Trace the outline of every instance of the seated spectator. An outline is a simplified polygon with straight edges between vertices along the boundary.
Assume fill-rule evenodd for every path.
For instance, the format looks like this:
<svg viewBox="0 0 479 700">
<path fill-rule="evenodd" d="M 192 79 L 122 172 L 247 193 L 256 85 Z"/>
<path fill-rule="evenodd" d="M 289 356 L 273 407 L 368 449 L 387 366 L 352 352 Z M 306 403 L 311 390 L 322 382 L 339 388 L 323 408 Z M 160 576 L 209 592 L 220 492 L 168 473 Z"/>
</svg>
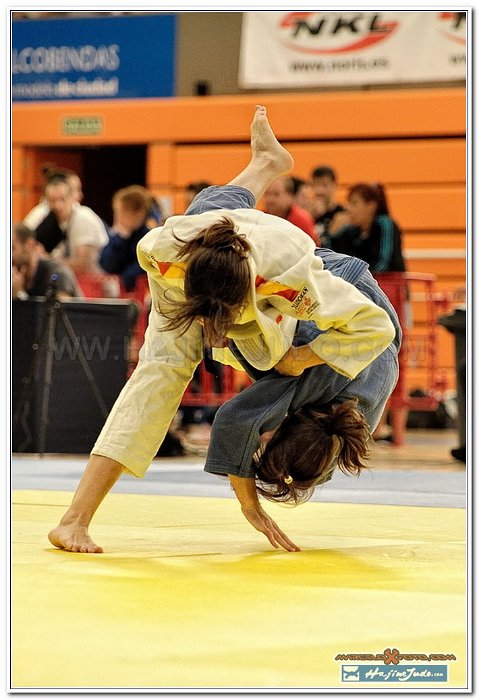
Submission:
<svg viewBox="0 0 479 700">
<path fill-rule="evenodd" d="M 29 297 L 45 296 L 50 289 L 55 288 L 59 300 L 79 296 L 74 277 L 68 268 L 58 262 L 45 257 L 41 257 L 37 246 L 35 232 L 20 223 L 15 223 L 12 232 L 12 298 L 25 300 Z"/>
<path fill-rule="evenodd" d="M 294 190 L 293 191 L 295 204 L 311 214 L 313 210 L 313 193 L 311 184 L 302 178 L 291 176 L 293 183 Z"/>
<path fill-rule="evenodd" d="M 108 235 L 101 219 L 89 208 L 79 204 L 75 199 L 70 185 L 64 175 L 54 175 L 45 186 L 45 199 L 49 209 L 49 213 L 46 217 L 36 228 L 37 240 L 52 257 L 59 259 L 66 264 L 76 273 L 94 273 L 98 271 L 98 260 L 101 249 L 108 243 Z"/>
<path fill-rule="evenodd" d="M 160 203 L 154 196 L 150 194 L 151 200 L 151 206 L 145 223 L 149 230 L 156 227 L 162 225 L 165 221 L 165 216 L 162 210 L 162 207 Z"/>
<path fill-rule="evenodd" d="M 283 176 L 273 181 L 266 190 L 264 194 L 264 209 L 265 213 L 271 214 L 287 220 L 288 221 L 304 231 L 316 242 L 316 237 L 313 217 L 306 211 L 298 206 L 295 202 L 294 191 L 294 183 L 292 178 L 288 176 Z"/>
<path fill-rule="evenodd" d="M 199 181 L 190 183 L 186 186 L 184 194 L 184 200 L 185 204 L 184 211 L 188 208 L 193 200 L 197 194 L 211 185 L 211 183 L 207 181 Z"/>
<path fill-rule="evenodd" d="M 348 211 L 340 214 L 330 225 L 330 246 L 334 251 L 357 257 L 367 262 L 371 272 L 404 272 L 406 268 L 402 252 L 401 232 L 397 224 L 390 216 L 384 187 L 379 184 L 358 183 L 352 186 L 348 193 Z M 373 434 L 374 439 L 392 441 L 393 437 L 391 429 L 387 424 L 387 409 L 383 414 Z M 409 303 L 405 313 L 411 316 Z M 412 325 L 411 319 L 407 325 Z"/>
<path fill-rule="evenodd" d="M 402 253 L 401 232 L 397 224 L 390 216 L 384 188 L 379 184 L 358 183 L 351 187 L 348 194 L 348 212 L 343 214 L 343 219 L 346 225 L 338 226 L 336 222 L 332 222 L 330 226 L 330 246 L 334 251 L 357 257 L 367 262 L 371 272 L 390 272 L 395 271 L 402 272 L 406 269 Z"/>
<path fill-rule="evenodd" d="M 146 275 L 145 271 L 139 265 L 136 252 L 138 241 L 152 228 L 146 224 L 150 219 L 155 202 L 147 189 L 139 185 L 133 185 L 128 187 L 121 189 L 114 194 L 112 202 L 113 212 L 113 222 L 110 240 L 102 251 L 100 258 L 100 265 L 106 272 L 120 275 L 124 284 L 126 291 L 132 291 L 135 287 L 137 279 L 140 275 Z"/>
<path fill-rule="evenodd" d="M 41 172 L 43 180 L 43 193 L 46 186 L 52 178 L 57 176 L 64 177 L 70 186 L 74 200 L 80 204 L 82 203 L 84 196 L 82 189 L 82 184 L 79 176 L 71 170 L 57 167 L 53 164 L 47 163 L 42 166 Z M 39 204 L 32 208 L 23 220 L 23 224 L 32 230 L 36 230 L 42 221 L 47 217 L 50 212 L 48 204 L 43 194 Z"/>
<path fill-rule="evenodd" d="M 328 234 L 331 221 L 337 219 L 337 215 L 344 211 L 344 208 L 336 199 L 337 178 L 336 173 L 330 166 L 322 165 L 314 169 L 311 176 L 312 180 L 313 197 L 312 214 L 315 221 L 315 229 L 319 244 L 325 247 L 330 247 Z"/>
</svg>

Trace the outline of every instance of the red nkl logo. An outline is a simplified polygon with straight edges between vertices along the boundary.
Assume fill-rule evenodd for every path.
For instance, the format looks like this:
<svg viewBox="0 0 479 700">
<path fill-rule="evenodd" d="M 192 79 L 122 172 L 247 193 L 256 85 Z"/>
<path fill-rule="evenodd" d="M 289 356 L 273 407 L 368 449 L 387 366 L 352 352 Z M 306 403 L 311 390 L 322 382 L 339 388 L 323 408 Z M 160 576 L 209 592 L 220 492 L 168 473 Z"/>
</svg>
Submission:
<svg viewBox="0 0 479 700">
<path fill-rule="evenodd" d="M 400 24 L 396 21 L 385 22 L 378 13 L 353 12 L 349 13 L 323 12 L 291 12 L 284 16 L 278 26 L 283 34 L 287 34 L 287 38 L 283 40 L 289 48 L 303 53 L 318 54 L 342 54 L 367 48 L 390 37 Z"/>
<path fill-rule="evenodd" d="M 442 29 L 442 34 L 454 42 L 464 45 L 466 44 L 466 37 L 460 35 L 465 32 L 467 13 L 465 12 L 450 12 L 442 12 L 438 13 L 438 18 L 445 26 L 447 23 L 447 29 Z"/>
</svg>

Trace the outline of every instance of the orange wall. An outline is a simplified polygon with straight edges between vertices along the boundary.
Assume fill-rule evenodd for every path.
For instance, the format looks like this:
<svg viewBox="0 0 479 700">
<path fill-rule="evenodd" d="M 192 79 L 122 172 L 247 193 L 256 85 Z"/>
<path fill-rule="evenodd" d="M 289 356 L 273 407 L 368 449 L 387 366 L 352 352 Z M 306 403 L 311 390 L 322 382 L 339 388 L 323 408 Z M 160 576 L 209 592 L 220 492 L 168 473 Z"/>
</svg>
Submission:
<svg viewBox="0 0 479 700">
<path fill-rule="evenodd" d="M 436 273 L 438 290 L 449 293 L 465 285 L 466 165 L 466 94 L 463 88 L 430 88 L 363 92 L 247 95 L 214 97 L 31 104 L 15 104 L 12 111 L 12 215 L 20 220 L 39 198 L 38 167 L 49 157 L 36 149 L 49 147 L 52 161 L 78 171 L 74 150 L 90 146 L 147 144 L 146 183 L 155 194 L 170 197 L 175 212 L 183 209 L 183 188 L 189 181 L 206 180 L 219 184 L 228 182 L 249 160 L 249 125 L 255 103 L 266 103 L 271 122 L 278 137 L 291 151 L 295 159 L 294 175 L 308 177 L 313 167 L 326 162 L 336 168 L 340 178 L 339 198 L 344 198 L 348 185 L 361 180 L 380 181 L 386 185 L 392 213 L 403 230 L 405 254 L 410 271 Z M 62 119 L 74 116 L 96 116 L 102 120 L 102 132 L 93 136 L 68 136 L 62 133 Z M 441 328 L 441 364 L 447 369 L 452 385 L 453 349 L 452 337 Z M 414 302 L 415 327 L 420 332 L 425 320 L 420 302 Z M 416 385 L 421 382 L 421 369 L 413 372 Z M 71 165 L 63 159 L 67 152 Z"/>
<path fill-rule="evenodd" d="M 261 102 L 267 105 L 276 132 L 281 140 L 352 138 L 378 138 L 408 136 L 463 135 L 465 131 L 465 91 L 462 87 L 420 90 L 390 90 L 365 92 L 249 95 L 191 98 L 65 102 L 14 104 L 12 125 L 13 142 L 26 145 L 117 144 L 143 143 L 165 141 L 176 143 L 185 142 L 230 142 L 247 140 L 249 121 L 254 103 Z M 94 136 L 74 137 L 61 134 L 61 119 L 69 116 L 99 116 L 103 123 L 103 133 Z"/>
</svg>

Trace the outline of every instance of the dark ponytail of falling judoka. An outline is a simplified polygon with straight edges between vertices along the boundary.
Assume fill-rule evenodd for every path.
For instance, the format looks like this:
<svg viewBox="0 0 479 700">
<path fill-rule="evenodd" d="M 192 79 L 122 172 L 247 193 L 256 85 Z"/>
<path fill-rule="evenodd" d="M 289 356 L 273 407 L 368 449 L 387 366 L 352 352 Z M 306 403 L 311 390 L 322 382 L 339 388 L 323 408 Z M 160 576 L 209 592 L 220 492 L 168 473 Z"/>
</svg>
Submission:
<svg viewBox="0 0 479 700">
<path fill-rule="evenodd" d="M 364 417 L 358 410 L 356 400 L 350 400 L 328 407 L 306 406 L 287 416 L 283 421 L 255 462 L 257 492 L 268 500 L 290 503 L 297 505 L 309 499 L 317 486 L 329 480 L 336 467 L 346 474 L 357 475 L 366 467 L 370 453 L 369 444 L 370 436 L 369 427 Z"/>
</svg>

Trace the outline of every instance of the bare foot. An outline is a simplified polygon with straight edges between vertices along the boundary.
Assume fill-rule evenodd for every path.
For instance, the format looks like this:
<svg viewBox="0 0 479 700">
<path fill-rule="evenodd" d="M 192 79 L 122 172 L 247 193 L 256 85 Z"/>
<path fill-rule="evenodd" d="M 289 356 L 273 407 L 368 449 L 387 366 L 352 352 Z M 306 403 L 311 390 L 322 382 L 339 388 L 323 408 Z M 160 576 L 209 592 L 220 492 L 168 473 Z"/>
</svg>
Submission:
<svg viewBox="0 0 479 700">
<path fill-rule="evenodd" d="M 267 158 L 274 166 L 278 177 L 290 171 L 294 165 L 294 161 L 291 155 L 277 140 L 272 130 L 267 117 L 266 107 L 257 104 L 254 117 L 251 126 L 251 146 L 253 159 L 258 158 Z"/>
<path fill-rule="evenodd" d="M 89 535 L 86 527 L 73 524 L 68 525 L 60 525 L 52 530 L 48 535 L 49 540 L 54 546 L 67 551 L 81 553 L 102 553 L 103 549 L 92 541 Z"/>
</svg>

